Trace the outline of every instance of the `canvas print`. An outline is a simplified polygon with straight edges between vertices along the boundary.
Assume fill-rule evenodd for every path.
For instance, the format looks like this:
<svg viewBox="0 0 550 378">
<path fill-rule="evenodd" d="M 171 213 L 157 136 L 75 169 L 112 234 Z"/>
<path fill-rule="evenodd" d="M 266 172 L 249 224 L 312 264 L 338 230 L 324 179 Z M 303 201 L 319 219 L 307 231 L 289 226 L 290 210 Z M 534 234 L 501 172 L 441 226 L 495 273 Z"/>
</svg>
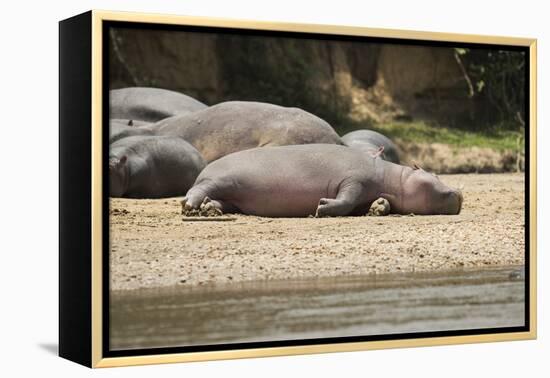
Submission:
<svg viewBox="0 0 550 378">
<path fill-rule="evenodd" d="M 108 182 L 108 347 L 110 351 L 207 350 L 279 345 L 292 345 L 525 330 L 527 325 L 526 286 L 526 187 L 527 49 L 518 47 L 431 42 L 213 28 L 156 26 L 112 22 L 106 35 L 105 95 L 108 99 L 105 178 Z"/>
</svg>

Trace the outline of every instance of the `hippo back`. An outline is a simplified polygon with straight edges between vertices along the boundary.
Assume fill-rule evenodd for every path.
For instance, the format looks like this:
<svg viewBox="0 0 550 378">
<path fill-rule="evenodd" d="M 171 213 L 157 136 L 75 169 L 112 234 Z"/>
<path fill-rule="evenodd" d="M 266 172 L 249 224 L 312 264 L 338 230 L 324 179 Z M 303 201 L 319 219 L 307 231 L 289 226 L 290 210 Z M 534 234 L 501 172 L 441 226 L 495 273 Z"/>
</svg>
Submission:
<svg viewBox="0 0 550 378">
<path fill-rule="evenodd" d="M 144 122 L 118 119 L 112 119 L 109 123 L 109 144 L 113 143 L 120 139 L 132 136 L 149 136 L 153 135 L 153 131 L 139 126 L 146 126 L 149 124 Z M 134 126 L 130 126 L 131 123 Z"/>
<path fill-rule="evenodd" d="M 192 114 L 173 117 L 159 122 L 152 126 L 158 135 L 174 135 L 179 136 L 188 141 L 197 148 L 208 162 L 218 159 L 228 154 L 257 147 L 308 144 L 317 143 L 342 145 L 339 137 L 330 125 L 319 117 L 298 108 L 290 108 L 259 102 L 241 102 L 235 101 L 222 103 Z"/>
<path fill-rule="evenodd" d="M 385 148 L 381 156 L 384 160 L 399 164 L 400 162 L 397 146 L 387 137 L 382 134 L 372 130 L 362 129 L 364 130 L 357 130 L 344 135 L 341 139 L 343 143 L 349 147 L 361 150 L 370 154 L 376 153 L 376 151 L 381 147 Z"/>
<path fill-rule="evenodd" d="M 155 122 L 172 116 L 191 113 L 206 108 L 207 106 L 191 97 L 180 93 L 168 90 L 156 88 L 134 87 L 112 90 L 109 92 L 110 111 L 110 119 L 117 118 L 139 120 L 149 122 Z"/>
</svg>

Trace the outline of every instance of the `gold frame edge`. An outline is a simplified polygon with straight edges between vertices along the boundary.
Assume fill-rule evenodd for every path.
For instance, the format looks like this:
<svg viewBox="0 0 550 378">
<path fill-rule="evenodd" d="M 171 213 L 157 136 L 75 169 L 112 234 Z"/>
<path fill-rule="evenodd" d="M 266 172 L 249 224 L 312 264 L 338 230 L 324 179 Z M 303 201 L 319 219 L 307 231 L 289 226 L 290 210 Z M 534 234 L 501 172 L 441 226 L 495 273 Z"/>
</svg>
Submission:
<svg viewBox="0 0 550 378">
<path fill-rule="evenodd" d="M 537 306 L 536 288 L 537 198 L 536 99 L 537 40 L 533 38 L 525 38 L 403 30 L 315 24 L 303 24 L 190 16 L 186 16 L 92 10 L 92 120 L 91 130 L 92 138 L 92 257 L 91 265 L 92 277 L 92 352 L 91 361 L 94 368 L 218 360 L 278 356 L 297 355 L 382 349 L 509 341 L 536 339 Z M 102 118 L 102 21 L 113 21 L 202 26 L 328 34 L 450 42 L 494 44 L 529 47 L 530 59 L 530 101 L 529 106 L 530 132 L 530 233 L 529 237 L 530 245 L 529 257 L 530 261 L 530 330 L 525 332 L 501 333 L 378 341 L 324 344 L 318 345 L 262 348 L 216 351 L 102 358 L 103 333 L 102 324 L 102 158 L 101 152 L 102 134 L 101 126 Z"/>
<path fill-rule="evenodd" d="M 175 25 L 207 26 L 228 28 L 299 32 L 341 35 L 406 39 L 432 41 L 492 44 L 519 46 L 529 47 L 537 39 L 524 37 L 498 36 L 468 34 L 411 30 L 406 30 L 337 25 L 306 23 L 293 23 L 223 18 L 146 13 L 94 10 L 94 14 L 103 21 L 113 21 L 166 24 Z"/>
<path fill-rule="evenodd" d="M 529 243 L 530 248 L 529 253 L 529 268 L 530 275 L 529 280 L 530 294 L 529 292 L 530 304 L 530 327 L 533 337 L 536 338 L 537 333 L 537 41 L 535 38 L 529 46 L 530 64 L 530 69 L 529 86 L 530 90 L 529 117 L 529 126 L 530 152 L 529 156 L 530 162 L 529 166 L 530 178 L 529 188 L 530 212 L 529 224 L 530 228 Z"/>
<path fill-rule="evenodd" d="M 519 332 L 515 333 L 459 336 L 426 338 L 346 343 L 313 345 L 309 346 L 275 347 L 219 351 L 168 354 L 105 358 L 99 361 L 95 367 L 100 368 L 108 367 L 131 366 L 151 364 L 160 364 L 186 362 L 196 362 L 216 360 L 226 360 L 248 358 L 315 354 L 339 352 L 348 352 L 372 350 L 417 347 L 421 347 L 478 343 L 508 341 L 514 341 L 534 339 L 534 335 L 526 332 Z"/>
</svg>

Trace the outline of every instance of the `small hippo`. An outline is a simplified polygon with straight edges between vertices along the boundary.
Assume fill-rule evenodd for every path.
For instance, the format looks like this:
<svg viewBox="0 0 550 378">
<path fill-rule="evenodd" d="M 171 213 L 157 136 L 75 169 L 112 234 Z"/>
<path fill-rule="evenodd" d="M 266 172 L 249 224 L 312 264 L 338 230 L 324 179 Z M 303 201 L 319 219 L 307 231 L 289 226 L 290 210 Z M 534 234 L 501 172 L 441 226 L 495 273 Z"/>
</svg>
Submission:
<svg viewBox="0 0 550 378">
<path fill-rule="evenodd" d="M 341 138 L 342 142 L 349 147 L 359 150 L 374 156 L 379 156 L 383 159 L 395 163 L 399 165 L 400 161 L 396 145 L 387 137 L 375 131 L 363 129 L 365 130 L 358 130 L 348 133 Z"/>
<path fill-rule="evenodd" d="M 232 101 L 218 104 L 192 114 L 173 117 L 159 122 L 151 126 L 157 135 L 169 135 L 178 136 L 186 140 L 198 149 L 208 163 L 231 153 L 257 147 L 286 145 L 309 144 L 315 143 L 342 144 L 340 138 L 328 123 L 312 114 L 297 108 L 289 108 L 265 103 Z"/>
<path fill-rule="evenodd" d="M 138 120 L 148 122 L 156 122 L 162 119 L 178 115 L 191 113 L 206 108 L 206 105 L 186 95 L 176 92 L 168 90 L 156 88 L 136 87 L 130 87 L 128 88 L 110 90 L 109 94 L 110 112 L 110 119 L 127 119 Z"/>
<path fill-rule="evenodd" d="M 109 145 L 116 141 L 123 138 L 131 136 L 144 135 L 151 136 L 149 135 L 154 135 L 153 131 L 148 129 L 143 128 L 140 126 L 146 126 L 151 124 L 141 121 L 128 120 L 118 119 L 111 119 L 109 126 Z"/>
<path fill-rule="evenodd" d="M 205 162 L 195 148 L 181 138 L 173 137 L 139 136 L 132 136 L 118 140 L 109 146 L 109 173 L 110 197 L 145 198 L 159 198 L 183 195 L 193 184 L 197 176 L 205 166 Z"/>
<path fill-rule="evenodd" d="M 385 198 L 391 204 L 391 213 L 406 214 L 456 214 L 460 212 L 463 198 L 460 191 L 446 186 L 435 176 L 419 168 L 410 168 L 372 157 L 359 151 L 343 146 L 324 144 L 311 144 L 257 148 L 230 154 L 208 165 L 201 173 L 182 201 L 184 210 L 198 209 L 204 204 L 219 210 L 223 213 L 241 213 L 259 216 L 274 217 L 334 216 L 363 215 L 367 213 L 371 204 L 378 198 Z"/>
</svg>

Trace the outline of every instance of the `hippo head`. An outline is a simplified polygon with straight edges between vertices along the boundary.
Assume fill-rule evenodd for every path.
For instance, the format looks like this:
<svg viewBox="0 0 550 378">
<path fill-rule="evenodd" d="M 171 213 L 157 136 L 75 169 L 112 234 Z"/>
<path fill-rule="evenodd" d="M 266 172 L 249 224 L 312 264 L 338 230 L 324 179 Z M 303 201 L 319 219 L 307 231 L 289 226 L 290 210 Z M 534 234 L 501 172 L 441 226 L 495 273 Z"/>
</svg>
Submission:
<svg viewBox="0 0 550 378">
<path fill-rule="evenodd" d="M 400 213 L 412 213 L 421 215 L 440 214 L 446 214 L 450 215 L 459 214 L 461 209 L 463 198 L 461 191 L 447 186 L 440 181 L 438 177 L 434 174 L 427 172 L 415 165 L 414 169 L 408 169 L 409 172 L 404 172 L 401 184 L 402 188 L 401 209 L 398 209 Z"/>
<path fill-rule="evenodd" d="M 125 155 L 119 158 L 111 156 L 109 159 L 109 174 L 110 196 L 113 197 L 122 197 L 126 191 L 128 179 L 127 161 L 127 157 Z"/>
</svg>

